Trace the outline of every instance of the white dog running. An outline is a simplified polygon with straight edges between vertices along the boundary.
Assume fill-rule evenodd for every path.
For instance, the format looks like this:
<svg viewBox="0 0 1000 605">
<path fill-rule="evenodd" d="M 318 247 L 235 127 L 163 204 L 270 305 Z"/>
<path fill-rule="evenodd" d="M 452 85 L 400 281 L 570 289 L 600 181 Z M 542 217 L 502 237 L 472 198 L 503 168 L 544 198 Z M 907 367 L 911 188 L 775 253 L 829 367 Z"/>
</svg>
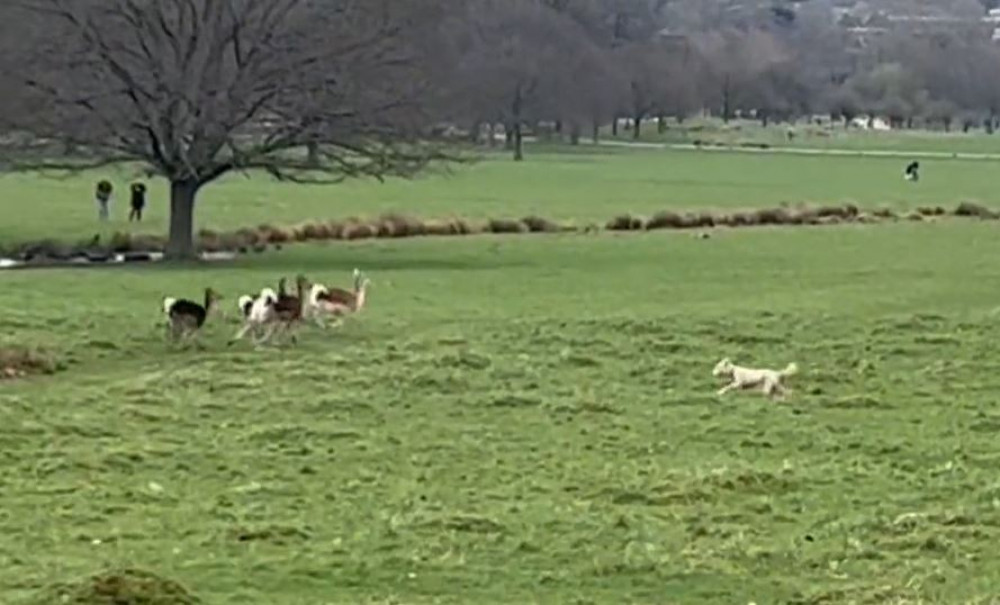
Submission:
<svg viewBox="0 0 1000 605">
<path fill-rule="evenodd" d="M 713 376 L 726 378 L 732 381 L 717 392 L 720 397 L 733 390 L 748 390 L 758 388 L 768 397 L 783 396 L 787 391 L 783 383 L 785 379 L 797 373 L 798 367 L 794 362 L 789 364 L 784 370 L 778 371 L 770 369 L 755 369 L 738 366 L 732 363 L 729 358 L 725 358 L 716 365 L 713 371 Z"/>
</svg>

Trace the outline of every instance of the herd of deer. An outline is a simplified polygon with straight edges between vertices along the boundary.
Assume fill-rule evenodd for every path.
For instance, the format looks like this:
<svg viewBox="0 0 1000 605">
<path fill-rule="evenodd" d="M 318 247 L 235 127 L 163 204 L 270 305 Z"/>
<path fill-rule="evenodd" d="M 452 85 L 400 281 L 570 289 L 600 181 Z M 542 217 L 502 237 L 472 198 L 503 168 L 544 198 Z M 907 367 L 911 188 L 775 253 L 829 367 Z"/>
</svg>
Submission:
<svg viewBox="0 0 1000 605">
<path fill-rule="evenodd" d="M 277 292 L 269 287 L 263 288 L 256 296 L 246 295 L 240 296 L 237 303 L 243 322 L 241 329 L 230 341 L 231 345 L 251 334 L 255 346 L 269 341 L 279 333 L 289 336 L 292 342 L 297 341 L 293 329 L 304 321 L 311 320 L 321 327 L 327 327 L 326 319 L 331 318 L 339 324 L 345 316 L 356 313 L 362 309 L 365 303 L 367 289 L 371 282 L 356 268 L 353 275 L 353 287 L 349 290 L 310 282 L 303 274 L 297 277 L 295 294 L 287 293 L 285 278 L 280 279 Z M 223 297 L 211 288 L 206 288 L 203 303 L 167 297 L 163 301 L 163 311 L 168 320 L 169 337 L 175 342 L 189 340 L 197 334 L 211 312 Z"/>
</svg>

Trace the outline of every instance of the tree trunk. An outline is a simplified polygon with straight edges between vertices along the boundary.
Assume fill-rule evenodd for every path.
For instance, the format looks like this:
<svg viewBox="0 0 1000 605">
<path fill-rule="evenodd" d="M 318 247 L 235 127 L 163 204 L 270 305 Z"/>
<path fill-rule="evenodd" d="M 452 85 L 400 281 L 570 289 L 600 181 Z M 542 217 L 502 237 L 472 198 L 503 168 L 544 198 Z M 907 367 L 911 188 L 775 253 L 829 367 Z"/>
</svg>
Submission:
<svg viewBox="0 0 1000 605">
<path fill-rule="evenodd" d="M 488 125 L 487 129 L 486 134 L 488 138 L 488 145 L 491 149 L 496 147 L 496 124 L 491 121 Z"/>
<path fill-rule="evenodd" d="M 196 196 L 201 184 L 194 180 L 171 181 L 170 188 L 170 217 L 169 236 L 165 253 L 168 260 L 188 260 L 195 259 L 197 255 L 194 239 L 194 208 Z"/>
<path fill-rule="evenodd" d="M 637 140 L 640 138 L 641 134 L 642 120 L 642 116 L 636 116 L 633 120 L 633 126 L 634 124 L 633 133 L 633 139 Z"/>
<path fill-rule="evenodd" d="M 597 145 L 600 141 L 600 122 L 596 119 L 592 121 L 592 129 L 591 136 L 593 144 Z"/>
<path fill-rule="evenodd" d="M 513 132 L 514 128 L 513 125 L 507 124 L 509 125 L 505 125 L 505 144 L 504 148 L 509 151 L 514 149 L 514 145 Z"/>
<path fill-rule="evenodd" d="M 612 122 L 612 135 L 613 137 L 617 137 L 619 132 L 619 129 L 618 118 L 616 114 Z"/>
<path fill-rule="evenodd" d="M 575 146 L 579 145 L 581 136 L 581 128 L 579 124 L 575 121 L 571 124 L 570 131 L 570 143 Z"/>
<path fill-rule="evenodd" d="M 514 126 L 514 161 L 521 161 L 524 159 L 523 152 L 523 142 L 522 125 L 520 121 L 517 121 Z"/>
<path fill-rule="evenodd" d="M 723 119 L 724 123 L 728 124 L 732 118 L 731 96 L 730 83 L 730 76 L 726 74 L 723 85 L 722 92 L 722 105 Z"/>
<path fill-rule="evenodd" d="M 317 168 L 319 167 L 321 162 L 318 143 L 313 142 L 307 143 L 307 162 L 310 167 Z"/>
<path fill-rule="evenodd" d="M 519 84 L 516 89 L 515 95 L 511 107 L 513 120 L 513 141 L 514 161 L 523 161 L 523 141 L 522 128 L 523 124 L 522 113 L 522 102 L 523 102 L 521 85 Z"/>
<path fill-rule="evenodd" d="M 667 127 L 666 118 L 662 114 L 657 117 L 657 123 L 658 133 L 661 135 L 667 131 Z"/>
</svg>

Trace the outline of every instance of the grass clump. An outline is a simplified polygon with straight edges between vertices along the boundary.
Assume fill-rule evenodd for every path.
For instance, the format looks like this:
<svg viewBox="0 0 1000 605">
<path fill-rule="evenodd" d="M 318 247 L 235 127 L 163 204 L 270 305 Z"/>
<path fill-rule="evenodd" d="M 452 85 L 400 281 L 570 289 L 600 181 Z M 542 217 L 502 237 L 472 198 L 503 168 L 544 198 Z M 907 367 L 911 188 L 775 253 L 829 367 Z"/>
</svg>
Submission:
<svg viewBox="0 0 1000 605">
<path fill-rule="evenodd" d="M 534 215 L 530 215 L 522 219 L 521 221 L 531 233 L 556 233 L 564 230 L 560 224 L 548 219 Z"/>
<path fill-rule="evenodd" d="M 490 219 L 486 226 L 486 232 L 496 234 L 512 234 L 527 233 L 530 231 L 529 226 L 520 220 L 512 219 Z"/>
<path fill-rule="evenodd" d="M 978 218 L 990 220 L 1000 218 L 1000 215 L 994 211 L 977 202 L 963 201 L 954 209 L 954 216 Z"/>
<path fill-rule="evenodd" d="M 31 375 L 42 374 L 53 374 L 61 369 L 61 364 L 52 356 L 44 352 L 30 348 L 18 346 L 0 347 L 0 380 L 7 380 L 21 378 Z"/>
<path fill-rule="evenodd" d="M 392 238 L 415 237 L 424 235 L 426 231 L 424 224 L 419 220 L 415 218 L 396 213 L 385 213 L 376 221 L 375 226 L 378 232 L 378 237 L 383 238 Z"/>
<path fill-rule="evenodd" d="M 77 582 L 60 585 L 46 591 L 24 605 L 200 605 L 203 601 L 193 595 L 179 583 L 139 569 L 124 569 L 119 571 L 103 573 Z"/>
<path fill-rule="evenodd" d="M 678 229 L 686 227 L 685 217 L 680 213 L 673 211 L 662 211 L 655 214 L 646 222 L 644 226 L 646 230 L 671 229 Z"/>
<path fill-rule="evenodd" d="M 345 222 L 339 234 L 339 238 L 345 240 L 349 241 L 374 238 L 378 236 L 378 229 L 375 225 L 355 219 L 351 219 Z"/>
<path fill-rule="evenodd" d="M 642 230 L 645 224 L 642 218 L 634 216 L 630 214 L 623 214 L 615 217 L 606 224 L 606 229 L 610 231 L 635 231 Z"/>
</svg>

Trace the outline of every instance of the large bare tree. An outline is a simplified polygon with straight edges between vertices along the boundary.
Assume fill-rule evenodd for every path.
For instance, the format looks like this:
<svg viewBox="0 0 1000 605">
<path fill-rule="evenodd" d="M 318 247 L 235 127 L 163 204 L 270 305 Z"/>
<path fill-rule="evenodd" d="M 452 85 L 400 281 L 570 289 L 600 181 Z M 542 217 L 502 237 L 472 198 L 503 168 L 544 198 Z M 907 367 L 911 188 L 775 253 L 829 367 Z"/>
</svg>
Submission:
<svg viewBox="0 0 1000 605">
<path fill-rule="evenodd" d="M 420 101 L 427 85 L 419 38 L 426 35 L 433 2 L 420 0 L 10 0 L 24 29 L 5 64 L 6 80 L 21 83 L 18 93 L 29 101 L 33 110 L 5 128 L 22 132 L 32 143 L 60 141 L 69 145 L 43 147 L 41 156 L 27 162 L 24 148 L 17 167 L 81 169 L 113 163 L 138 162 L 170 182 L 169 258 L 186 258 L 195 255 L 193 233 L 195 201 L 200 188 L 231 171 L 264 171 L 277 178 L 329 182 L 360 176 L 409 175 L 437 157 L 431 146 L 417 143 L 419 128 L 426 125 Z M 86 155 L 53 163 L 52 152 L 68 147 Z M 26 137 L 4 137 L 8 144 Z"/>
</svg>

